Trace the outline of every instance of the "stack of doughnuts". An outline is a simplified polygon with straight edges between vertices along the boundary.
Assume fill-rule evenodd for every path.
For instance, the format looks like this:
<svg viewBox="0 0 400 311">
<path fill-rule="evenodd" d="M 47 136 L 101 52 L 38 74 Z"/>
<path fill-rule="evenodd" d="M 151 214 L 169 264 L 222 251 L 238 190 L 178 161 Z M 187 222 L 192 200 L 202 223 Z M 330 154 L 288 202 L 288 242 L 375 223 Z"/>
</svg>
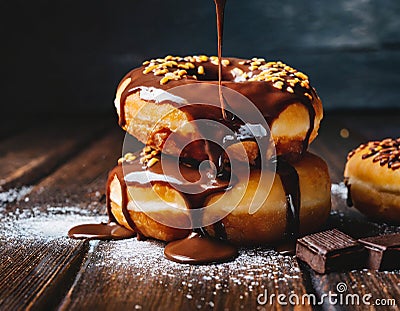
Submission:
<svg viewBox="0 0 400 311">
<path fill-rule="evenodd" d="M 321 100 L 311 86 L 306 75 L 281 62 L 269 62 L 259 58 L 248 59 L 222 58 L 222 85 L 246 97 L 259 111 L 269 128 L 268 146 L 275 145 L 275 151 L 265 150 L 252 135 L 241 138 L 237 133 L 244 125 L 235 116 L 236 111 L 246 112 L 247 107 L 231 107 L 233 112 L 227 117 L 222 105 L 206 107 L 196 103 L 184 104 L 171 90 L 188 84 L 199 89 L 211 84 L 218 85 L 218 57 L 199 55 L 186 57 L 172 56 L 145 61 L 142 66 L 131 71 L 122 80 L 117 89 L 115 103 L 120 125 L 127 133 L 143 143 L 143 150 L 124 154 L 115 168 L 110 172 L 107 187 L 107 204 L 110 220 L 135 232 L 141 237 L 170 241 L 185 238 L 195 227 L 205 235 L 226 240 L 232 244 L 247 245 L 274 243 L 289 237 L 295 237 L 318 230 L 328 217 L 330 209 L 330 180 L 326 163 L 319 157 L 307 151 L 309 144 L 316 138 L 323 114 Z M 235 156 L 235 151 L 230 153 L 233 158 L 227 158 L 227 151 L 218 146 L 219 158 L 215 160 L 210 143 L 190 121 L 207 119 L 224 125 L 236 133 L 236 139 L 228 148 L 244 150 L 245 157 Z M 218 172 L 204 181 L 200 167 L 204 161 L 214 161 Z M 271 182 L 269 187 L 260 187 L 261 162 L 274 164 L 266 174 Z M 211 221 L 194 225 L 188 210 L 210 207 L 200 216 Z M 247 165 L 249 172 L 245 177 L 230 170 L 233 161 Z M 252 209 L 256 193 L 261 198 L 256 209 Z M 181 140 L 192 142 L 182 148 Z M 176 164 L 175 169 L 167 171 L 168 167 Z M 141 181 L 145 174 L 148 182 Z"/>
</svg>

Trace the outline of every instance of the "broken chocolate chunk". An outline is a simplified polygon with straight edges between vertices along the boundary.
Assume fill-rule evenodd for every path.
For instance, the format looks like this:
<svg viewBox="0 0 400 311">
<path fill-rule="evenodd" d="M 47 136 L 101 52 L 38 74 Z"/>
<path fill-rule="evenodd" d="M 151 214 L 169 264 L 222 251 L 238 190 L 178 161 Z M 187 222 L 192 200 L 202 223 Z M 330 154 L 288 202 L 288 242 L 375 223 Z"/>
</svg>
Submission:
<svg viewBox="0 0 400 311">
<path fill-rule="evenodd" d="M 376 270 L 392 270 L 400 268 L 400 233 L 392 233 L 394 234 L 389 234 L 372 237 L 364 238 L 357 240 L 364 245 L 368 252 L 367 265 L 368 268 Z"/>
<path fill-rule="evenodd" d="M 305 262 L 315 271 L 322 274 L 331 271 L 339 271 L 345 269 L 352 269 L 364 267 L 367 253 L 364 247 L 353 238 L 336 229 L 325 231 L 309 235 L 302 238 L 298 239 L 296 247 L 296 257 Z"/>
</svg>

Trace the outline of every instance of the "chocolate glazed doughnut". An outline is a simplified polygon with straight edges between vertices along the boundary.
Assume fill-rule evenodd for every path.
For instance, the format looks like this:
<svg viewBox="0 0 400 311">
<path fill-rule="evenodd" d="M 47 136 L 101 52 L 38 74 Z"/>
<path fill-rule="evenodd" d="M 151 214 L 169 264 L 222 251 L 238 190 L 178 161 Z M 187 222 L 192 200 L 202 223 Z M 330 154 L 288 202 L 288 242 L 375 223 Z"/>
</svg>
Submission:
<svg viewBox="0 0 400 311">
<path fill-rule="evenodd" d="M 230 188 L 225 180 L 218 180 L 216 184 L 210 184 L 205 180 L 196 186 L 189 182 L 199 176 L 198 168 L 181 164 L 181 176 L 176 172 L 168 170 L 168 175 L 164 168 L 170 164 L 168 160 L 164 162 L 148 160 L 154 164 L 143 166 L 138 157 L 128 156 L 124 165 L 125 179 L 120 180 L 117 176 L 123 172 L 121 164 L 109 174 L 107 200 L 110 204 L 109 217 L 114 221 L 145 236 L 169 242 L 186 237 L 190 232 L 190 227 L 192 220 L 187 210 L 214 205 L 204 211 L 204 217 L 216 218 L 228 208 L 231 212 L 218 222 L 195 230 L 203 237 L 209 237 L 239 245 L 248 245 L 274 243 L 314 231 L 327 219 L 330 209 L 330 181 L 326 163 L 318 157 L 306 152 L 302 159 L 294 163 L 280 161 L 277 168 L 278 172 L 270 192 L 266 189 L 262 192 L 266 199 L 259 210 L 254 214 L 249 214 L 249 207 L 259 202 L 253 202 L 253 197 L 260 182 L 258 169 L 252 169 L 248 182 L 238 175 L 238 179 Z M 206 190 L 194 196 L 174 188 L 177 184 L 182 188 L 200 187 Z M 153 220 L 160 219 L 160 214 L 167 218 L 174 218 L 175 228 Z M 142 183 L 140 178 L 133 178 L 130 173 L 139 175 L 149 171 L 149 183 Z M 171 180 L 166 184 L 164 180 Z M 173 202 L 172 206 L 167 202 Z"/>
<path fill-rule="evenodd" d="M 217 57 L 201 55 L 184 57 L 174 56 L 169 56 L 144 62 L 142 67 L 133 70 L 123 78 L 118 88 L 115 103 L 119 116 L 119 124 L 132 135 L 147 145 L 168 154 L 201 160 L 207 159 L 205 147 L 198 143 L 185 150 L 185 154 L 177 154 L 176 150 L 163 149 L 163 144 L 171 132 L 189 120 L 201 119 L 207 111 L 195 105 L 189 111 L 180 103 L 171 99 L 159 101 L 155 99 L 156 95 L 180 85 L 209 83 L 218 84 L 218 68 L 219 62 Z M 275 143 L 278 155 L 301 155 L 307 148 L 310 142 L 316 137 L 322 115 L 322 104 L 314 89 L 309 84 L 308 76 L 281 62 L 267 62 L 259 57 L 249 60 L 234 58 L 223 58 L 221 62 L 221 82 L 223 86 L 233 89 L 250 99 L 263 115 L 271 129 L 271 133 Z M 248 152 L 255 155 L 250 157 L 250 163 L 257 156 L 257 146 L 249 143 Z M 229 102 L 229 107 L 239 115 L 246 111 L 246 107 L 235 107 L 234 103 Z M 219 113 L 214 113 L 215 120 L 219 122 L 224 119 L 224 110 L 221 106 Z M 167 119 L 164 124 L 162 120 L 167 111 L 172 112 L 174 119 Z M 199 136 L 190 137 L 191 141 L 201 140 Z M 153 128 L 158 121 L 158 126 Z M 210 118 L 210 114 L 204 117 Z"/>
<path fill-rule="evenodd" d="M 364 214 L 373 219 L 381 220 L 392 223 L 400 223 L 400 138 L 390 138 L 380 141 L 372 141 L 361 145 L 349 153 L 344 173 L 345 179 L 345 183 L 348 188 L 348 198 L 347 202 L 349 206 L 353 205 Z"/>
</svg>

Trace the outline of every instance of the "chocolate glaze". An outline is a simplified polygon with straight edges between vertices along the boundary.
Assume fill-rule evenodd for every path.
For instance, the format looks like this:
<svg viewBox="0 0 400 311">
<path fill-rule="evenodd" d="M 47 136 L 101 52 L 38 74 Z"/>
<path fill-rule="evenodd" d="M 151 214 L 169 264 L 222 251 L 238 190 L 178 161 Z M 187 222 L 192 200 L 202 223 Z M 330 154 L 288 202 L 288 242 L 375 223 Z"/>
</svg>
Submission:
<svg viewBox="0 0 400 311">
<path fill-rule="evenodd" d="M 109 216 L 109 222 L 116 221 L 114 216 L 111 210 L 111 203 L 110 194 L 111 192 L 110 188 L 112 180 L 116 177 L 121 187 L 121 209 L 124 216 L 130 228 L 137 234 L 137 238 L 142 241 L 145 237 L 137 228 L 134 221 L 130 215 L 128 209 L 128 205 L 129 201 L 127 187 L 124 177 L 124 173 L 121 165 L 117 165 L 110 173 L 107 181 L 106 190 L 106 202 L 107 212 Z"/>
<path fill-rule="evenodd" d="M 213 228 L 215 233 L 215 237 L 218 239 L 223 240 L 227 240 L 227 234 L 225 226 L 221 219 L 215 223 L 213 224 Z"/>
<path fill-rule="evenodd" d="M 228 105 L 225 98 L 224 98 L 222 86 L 222 57 L 223 35 L 224 15 L 226 0 L 214 0 L 216 8 L 217 25 L 218 47 L 218 77 L 219 95 L 221 108 L 224 120 L 228 120 L 232 117 L 229 114 L 228 116 L 229 110 L 226 109 Z"/>
<path fill-rule="evenodd" d="M 223 179 L 230 179 L 230 171 L 229 162 L 225 158 L 225 152 L 229 146 L 240 142 L 249 140 L 256 141 L 259 152 L 266 159 L 265 153 L 268 151 L 271 138 L 268 130 L 266 130 L 262 124 L 258 124 L 259 128 L 256 130 L 254 124 L 245 123 L 234 114 L 228 114 L 230 118 L 229 120 L 224 119 L 222 109 L 216 106 L 204 104 L 195 104 L 182 107 L 181 110 L 191 117 L 191 120 L 202 120 L 203 123 L 197 128 L 203 137 L 213 137 L 213 143 L 205 139 L 203 143 L 205 147 L 207 159 L 215 165 L 219 177 Z M 223 126 L 215 127 L 215 122 Z M 208 126 L 208 119 L 210 123 Z"/>
<path fill-rule="evenodd" d="M 114 222 L 107 222 L 109 223 L 93 224 L 89 224 L 79 225 L 72 228 L 68 231 L 68 237 L 76 239 L 93 239 L 108 240 L 113 239 L 111 240 L 131 238 L 135 236 L 135 232 L 131 230 L 126 229 L 126 228 Z"/>
<path fill-rule="evenodd" d="M 297 172 L 295 168 L 283 159 L 278 157 L 277 161 L 276 172 L 280 177 L 283 188 L 285 192 L 286 200 L 286 208 L 287 206 L 286 217 L 287 220 L 286 225 L 286 234 L 289 239 L 295 239 L 299 236 L 300 216 L 300 208 L 301 202 L 299 181 L 299 177 Z"/>
<path fill-rule="evenodd" d="M 353 202 L 351 194 L 351 183 L 350 185 L 349 180 L 350 179 L 346 178 L 344 179 L 344 183 L 347 188 L 347 194 L 346 203 L 348 207 L 352 207 L 353 206 Z"/>
<path fill-rule="evenodd" d="M 106 203 L 107 213 L 109 218 L 108 223 L 79 225 L 74 227 L 69 230 L 68 235 L 71 238 L 80 239 L 84 238 L 89 239 L 122 239 L 134 237 L 136 235 L 139 240 L 146 238 L 137 228 L 127 208 L 129 202 L 126 183 L 125 182 L 122 167 L 119 165 L 114 168 L 109 174 L 106 187 Z M 117 178 L 121 186 L 121 206 L 122 212 L 131 230 L 128 229 L 118 224 L 116 219 L 111 210 L 110 187 L 112 181 L 115 177 Z"/>
<path fill-rule="evenodd" d="M 381 141 L 372 141 L 365 144 L 360 145 L 357 149 L 352 150 L 348 155 L 349 160 L 355 153 L 365 151 L 362 155 L 363 160 L 367 159 L 372 158 L 373 163 L 379 163 L 380 166 L 384 166 L 386 165 L 389 169 L 394 170 L 400 169 L 400 138 L 394 139 L 388 138 Z"/>
<path fill-rule="evenodd" d="M 237 249 L 233 246 L 222 241 L 201 235 L 193 231 L 189 236 L 184 239 L 172 242 L 169 243 L 165 248 L 164 253 L 167 258 L 175 262 L 193 264 L 204 264 L 224 262 L 234 259 L 238 254 Z"/>
</svg>

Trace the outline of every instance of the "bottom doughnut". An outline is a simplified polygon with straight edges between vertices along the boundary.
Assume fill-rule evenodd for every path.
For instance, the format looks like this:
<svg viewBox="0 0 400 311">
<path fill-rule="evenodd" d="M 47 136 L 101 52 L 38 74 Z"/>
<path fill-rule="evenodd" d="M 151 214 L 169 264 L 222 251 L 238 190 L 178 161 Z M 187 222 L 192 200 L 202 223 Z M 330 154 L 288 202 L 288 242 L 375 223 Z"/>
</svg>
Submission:
<svg viewBox="0 0 400 311">
<path fill-rule="evenodd" d="M 215 217 L 222 213 L 227 214 L 221 221 L 224 227 L 228 242 L 239 245 L 252 245 L 274 243 L 284 239 L 288 229 L 287 208 L 287 197 L 279 173 L 274 177 L 271 189 L 259 189 L 266 199 L 255 213 L 250 215 L 249 211 L 259 180 L 259 170 L 252 170 L 248 182 L 239 178 L 238 182 L 229 190 L 223 193 L 211 194 L 204 203 L 213 207 L 205 210 L 204 217 Z M 155 184 L 150 188 L 134 186 L 121 187 L 120 178 L 112 172 L 109 177 L 109 211 L 119 224 L 129 229 L 138 231 L 143 236 L 165 241 L 170 241 L 184 238 L 190 233 L 190 229 L 173 228 L 153 219 L 174 219 L 176 224 L 187 228 L 190 223 L 189 217 L 186 212 L 188 207 L 187 202 L 178 191 L 166 184 Z M 300 161 L 292 164 L 298 174 L 300 191 L 299 234 L 303 235 L 318 230 L 328 217 L 331 205 L 330 188 L 330 180 L 326 163 L 319 157 L 307 152 Z M 124 196 L 128 199 L 127 210 L 130 220 L 126 219 L 121 206 Z M 209 225 L 204 228 L 210 236 L 216 236 L 215 226 Z M 180 207 L 179 210 L 170 206 Z M 146 209 L 146 214 L 140 209 Z M 123 191 L 127 191 L 123 196 Z"/>
</svg>

